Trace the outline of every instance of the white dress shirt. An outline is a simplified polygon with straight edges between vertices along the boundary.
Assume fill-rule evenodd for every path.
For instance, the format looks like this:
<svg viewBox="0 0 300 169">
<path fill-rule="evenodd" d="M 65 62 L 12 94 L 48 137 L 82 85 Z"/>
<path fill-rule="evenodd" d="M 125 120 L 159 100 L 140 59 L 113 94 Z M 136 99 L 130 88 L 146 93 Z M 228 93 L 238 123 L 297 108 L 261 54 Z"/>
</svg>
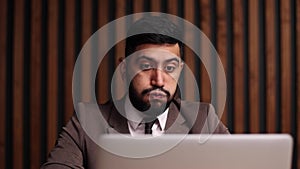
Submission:
<svg viewBox="0 0 300 169">
<path fill-rule="evenodd" d="M 134 136 L 139 136 L 144 135 L 145 131 L 145 125 L 143 122 L 144 117 L 143 113 L 139 111 L 132 105 L 128 95 L 127 94 L 125 101 L 125 110 L 126 116 L 128 120 L 128 127 L 131 135 Z M 167 108 L 162 114 L 157 117 L 159 123 L 155 123 L 152 127 L 152 136 L 159 136 L 163 134 L 164 133 L 167 119 L 169 108 Z"/>
</svg>

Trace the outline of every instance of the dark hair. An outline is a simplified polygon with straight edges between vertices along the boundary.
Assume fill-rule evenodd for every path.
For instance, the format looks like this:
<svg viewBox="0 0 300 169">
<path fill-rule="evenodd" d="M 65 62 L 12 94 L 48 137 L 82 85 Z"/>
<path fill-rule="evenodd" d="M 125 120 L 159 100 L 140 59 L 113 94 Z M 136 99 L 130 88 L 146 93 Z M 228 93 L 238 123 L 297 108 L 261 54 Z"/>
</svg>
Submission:
<svg viewBox="0 0 300 169">
<path fill-rule="evenodd" d="M 127 34 L 125 51 L 125 55 L 126 57 L 135 52 L 137 46 L 144 44 L 174 44 L 178 43 L 180 51 L 180 57 L 183 57 L 183 44 L 179 39 L 182 37 L 181 30 L 169 19 L 165 17 L 157 16 L 146 16 L 139 20 L 134 23 L 130 28 Z"/>
</svg>

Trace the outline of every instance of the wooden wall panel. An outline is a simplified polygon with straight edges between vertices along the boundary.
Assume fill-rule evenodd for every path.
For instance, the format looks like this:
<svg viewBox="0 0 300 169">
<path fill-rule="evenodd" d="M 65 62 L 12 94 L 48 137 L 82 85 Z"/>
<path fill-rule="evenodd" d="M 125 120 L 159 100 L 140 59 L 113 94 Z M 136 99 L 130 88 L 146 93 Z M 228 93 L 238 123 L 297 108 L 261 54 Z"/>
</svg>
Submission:
<svg viewBox="0 0 300 169">
<path fill-rule="evenodd" d="M 151 12 L 161 12 L 161 1 L 159 0 L 151 0 Z"/>
<path fill-rule="evenodd" d="M 30 90 L 30 149 L 30 168 L 39 168 L 41 159 L 41 153 L 33 153 L 36 152 L 41 152 L 41 99 L 41 59 L 41 10 L 35 10 L 37 9 L 41 9 L 41 1 L 37 0 L 33 0 L 31 4 L 31 24 L 36 26 L 31 26 L 31 41 L 30 72 L 30 88 L 35 90 Z"/>
<path fill-rule="evenodd" d="M 91 46 L 88 46 L 84 49 L 87 51 L 86 54 L 80 56 L 84 59 L 81 60 L 81 67 L 82 65 L 81 74 L 81 82 L 82 90 L 80 94 L 84 102 L 88 102 L 91 101 L 91 91 L 90 93 L 91 87 L 91 71 L 90 66 L 92 61 L 91 56 L 92 52 L 91 50 Z M 82 1 L 82 23 L 81 28 L 82 32 L 81 41 L 81 47 L 79 48 L 83 49 L 82 48 L 88 39 L 92 34 L 92 29 L 91 18 L 92 20 L 91 14 L 92 14 L 91 10 L 92 4 L 91 0 L 85 0 L 87 1 Z"/>
<path fill-rule="evenodd" d="M 177 15 L 178 5 L 177 3 L 173 3 L 175 2 L 171 0 L 167 0 L 168 11 L 167 12 L 168 14 Z"/>
<path fill-rule="evenodd" d="M 74 112 L 72 94 L 72 84 L 73 70 L 75 62 L 76 55 L 75 52 L 75 42 L 74 44 L 75 39 L 74 35 L 75 29 L 75 2 L 72 0 L 68 0 L 67 2 L 66 0 L 65 11 L 65 59 L 64 70 L 65 74 L 64 75 L 65 79 L 64 84 L 65 84 L 64 89 L 64 97 L 65 110 L 64 113 L 65 113 L 64 120 L 64 124 L 66 124 L 67 123 Z"/>
<path fill-rule="evenodd" d="M 227 36 L 227 30 L 230 23 L 227 23 L 228 16 L 226 3 L 228 3 L 228 2 L 221 0 L 216 0 L 216 27 L 216 40 L 217 38 L 216 45 L 216 50 L 217 52 L 224 69 L 225 73 L 227 69 L 227 61 L 228 55 L 227 57 L 227 52 L 228 46 L 229 48 L 231 44 L 227 43 L 228 42 L 228 38 L 232 38 Z M 224 110 L 220 110 L 221 104 L 221 102 L 219 98 L 217 101 L 217 106 L 216 110 L 218 111 L 217 114 L 222 115 L 225 125 L 227 122 L 227 106 L 225 106 Z M 217 83 L 217 84 L 221 84 L 216 86 L 220 87 L 220 89 L 217 88 L 216 93 L 217 91 L 217 98 L 218 98 L 222 97 L 220 93 L 225 89 L 222 87 L 222 83 L 220 80 L 220 74 L 223 73 L 217 70 L 216 69 Z"/>
<path fill-rule="evenodd" d="M 276 72 L 275 47 L 275 4 L 273 0 L 270 0 L 266 1 L 266 6 L 268 6 L 268 8 L 266 8 L 266 19 L 268 22 L 268 24 L 266 24 L 266 36 L 266 55 L 267 63 L 266 67 L 267 73 L 267 84 L 266 82 L 267 88 L 267 107 L 267 119 L 269 119 L 267 123 L 267 131 L 271 133 L 274 133 L 276 129 L 275 123 L 276 121 L 275 117 L 276 109 L 275 111 L 276 97 Z"/>
<path fill-rule="evenodd" d="M 245 42 L 243 37 L 244 33 L 243 31 L 243 27 L 246 23 L 243 19 L 243 6 L 242 1 L 236 0 L 234 0 L 233 3 L 234 12 L 233 17 L 234 25 L 233 29 L 234 33 L 233 39 L 234 37 L 233 56 L 234 54 L 233 61 L 234 69 L 233 84 L 234 82 L 233 88 L 234 96 L 233 94 L 234 112 L 240 112 L 238 113 L 234 113 L 234 131 L 237 133 L 243 133 L 244 131 L 244 105 L 244 89 L 245 85 L 243 80 L 235 80 L 238 79 L 243 79 L 244 77 L 244 55 L 243 51 L 244 51 L 243 45 Z"/>
<path fill-rule="evenodd" d="M 208 37 L 206 38 L 211 38 L 211 27 L 210 29 L 211 22 L 210 5 L 210 1 L 208 0 L 201 0 L 200 4 L 200 19 L 201 17 L 200 27 L 201 31 Z M 211 100 L 211 86 L 207 71 L 204 66 L 205 65 L 201 64 L 200 71 L 200 79 L 201 77 L 200 84 L 201 84 L 200 93 L 201 101 L 208 102 L 212 101 Z M 201 55 L 205 55 L 205 50 L 203 50 L 204 46 L 202 45 L 200 49 L 202 49 Z"/>
<path fill-rule="evenodd" d="M 5 128 L 6 124 L 6 114 L 5 116 L 6 108 L 6 97 L 5 99 L 6 93 L 6 67 L 7 45 L 7 33 L 6 35 L 7 27 L 7 5 L 6 1 L 0 1 L 0 52 L 0 168 L 5 168 L 5 162 L 6 158 L 5 156 L 5 152 L 6 142 L 5 144 L 6 136 Z"/>
<path fill-rule="evenodd" d="M 195 74 L 196 66 L 195 68 L 196 63 L 194 54 L 189 48 L 185 47 L 184 52 L 184 61 L 186 65 L 192 72 L 195 76 Z M 192 23 L 194 22 L 194 9 L 192 8 L 191 7 L 193 3 L 192 1 L 184 1 L 184 15 L 186 20 Z M 183 92 L 186 99 L 189 100 L 194 100 L 196 96 L 195 91 L 191 83 L 184 85 L 184 87 Z M 193 82 L 193 78 L 186 70 L 184 73 L 184 81 L 187 82 Z M 184 38 L 188 41 L 194 42 L 193 41 L 193 36 L 195 36 L 191 33 L 186 35 L 185 36 Z M 191 32 L 188 28 L 184 28 L 187 29 L 184 31 L 188 31 Z M 190 56 L 188 57 L 185 56 Z"/>
<path fill-rule="evenodd" d="M 102 0 L 51 1 L 25 0 L 1 0 L 0 5 L 0 131 L 0 168 L 38 168 L 45 160 L 46 156 L 54 144 L 62 125 L 66 124 L 73 113 L 72 88 L 72 78 L 74 65 L 79 52 L 90 36 L 101 27 L 114 19 L 137 12 L 153 11 L 157 12 L 162 11 L 182 17 L 198 26 L 215 46 L 222 62 L 227 76 L 228 94 L 226 109 L 223 114 L 222 120 L 229 128 L 232 133 L 290 133 L 294 136 L 295 146 L 293 169 L 300 168 L 300 125 L 296 122 L 300 121 L 300 90 L 299 86 L 300 72 L 299 45 L 300 33 L 300 3 L 296 0 L 268 0 L 264 1 L 254 0 L 200 0 L 188 1 L 180 0 L 176 1 L 170 0 L 163 1 L 155 0 Z M 105 102 L 110 98 L 110 78 L 124 53 L 125 43 L 121 42 L 103 59 L 98 71 L 96 85 L 96 93 L 99 104 Z M 186 62 L 199 81 L 201 101 L 211 102 L 211 84 L 208 77 L 207 71 L 202 63 L 195 60 L 192 51 L 185 49 Z M 89 78 L 83 76 L 83 82 L 88 89 L 91 84 Z M 124 25 L 117 25 L 115 31 L 122 33 Z M 193 41 L 193 35 L 189 34 L 185 37 Z M 91 65 L 92 61 L 87 58 L 86 65 Z M 89 101 L 91 92 L 84 97 Z M 105 46 L 108 42 L 101 42 L 100 46 Z M 90 75 L 90 69 L 85 69 L 86 73 Z M 186 85 L 185 91 L 191 90 Z M 205 46 L 199 46 L 200 51 Z M 208 51 L 201 53 L 208 55 Z M 187 84 L 191 80 L 185 79 Z M 189 99 L 195 97 L 190 94 Z M 108 39 L 113 37 L 100 37 Z"/>
<path fill-rule="evenodd" d="M 296 39 L 297 43 L 295 44 L 296 48 L 296 57 L 298 58 L 296 64 L 299 65 L 300 65 L 300 51 L 299 53 L 300 45 L 299 41 L 300 39 L 300 5 L 299 1 L 295 1 L 297 2 L 295 6 L 294 5 L 296 12 L 295 10 L 296 19 L 295 17 L 296 23 L 296 30 L 297 34 L 296 35 Z M 297 119 L 296 117 L 297 122 L 299 122 L 300 120 L 300 98 L 299 100 L 300 92 L 300 71 L 300 66 L 298 66 L 297 69 L 296 74 L 297 72 L 297 78 L 296 82 L 297 86 L 297 92 L 296 90 L 297 99 L 296 104 L 297 102 Z M 298 123 L 297 124 L 296 131 L 297 136 L 295 143 L 296 146 L 295 151 L 297 155 L 297 163 L 298 169 L 300 168 L 300 123 Z"/>
<path fill-rule="evenodd" d="M 57 133 L 58 119 L 58 105 L 57 101 L 58 97 L 58 81 L 57 83 L 58 77 L 58 51 L 57 47 L 58 39 L 57 35 L 58 33 L 58 1 L 48 1 L 48 25 L 47 23 L 48 27 L 47 37 L 48 41 L 47 52 L 48 53 L 47 62 L 48 67 L 47 72 L 47 152 L 49 153 L 50 151 L 53 147 L 56 139 L 58 135 Z"/>
<path fill-rule="evenodd" d="M 144 7 L 143 9 L 144 5 L 143 7 L 144 1 L 145 0 L 133 0 L 133 9 L 134 13 L 139 13 L 144 11 Z M 136 17 L 135 19 L 137 19 Z"/>
<path fill-rule="evenodd" d="M 250 76 L 249 82 L 251 87 L 250 90 L 250 126 L 251 132 L 258 133 L 259 131 L 259 109 L 258 105 L 259 91 L 259 76 L 258 67 L 259 63 L 258 62 L 259 58 L 258 43 L 259 40 L 258 33 L 258 2 L 257 0 L 252 0 L 250 1 L 249 2 L 249 37 L 249 51 L 250 56 L 249 60 Z"/>
<path fill-rule="evenodd" d="M 291 62 L 291 56 L 290 47 L 291 45 L 290 40 L 291 36 L 290 31 L 290 10 L 289 1 L 281 1 L 281 20 L 280 18 L 281 24 L 281 49 L 282 77 L 281 81 L 282 85 L 282 101 L 281 99 L 282 107 L 281 111 L 282 115 L 282 131 L 285 132 L 289 132 L 291 131 L 290 126 L 291 99 L 291 72 L 290 68 Z"/>
<path fill-rule="evenodd" d="M 116 45 L 115 50 L 115 54 L 114 67 L 117 68 L 117 67 L 120 63 L 121 60 L 125 58 L 125 41 L 123 40 Z M 118 10 L 116 10 L 116 18 L 118 18 L 122 17 L 126 15 L 126 2 L 122 0 L 116 0 L 116 4 L 118 4 Z M 126 24 L 126 22 L 119 23 L 121 24 L 116 25 L 116 32 L 119 32 L 116 34 L 116 38 L 119 39 L 121 35 L 126 34 L 125 30 Z M 117 98 L 121 99 L 124 94 L 124 88 L 121 87 L 125 85 L 118 86 L 120 87 L 114 86 L 117 96 Z M 120 72 L 118 75 L 115 71 L 117 81 L 120 81 L 120 84 L 123 84 L 122 78 Z"/>
<path fill-rule="evenodd" d="M 108 97 L 109 97 L 109 91 L 106 89 L 109 89 L 109 84 L 108 84 L 105 76 L 108 74 L 109 68 L 108 68 L 109 66 L 108 57 L 104 57 L 100 65 L 99 66 L 97 77 L 98 88 L 97 93 L 98 102 L 100 103 L 104 103 L 106 102 Z M 109 6 L 108 1 L 103 1 L 101 4 L 100 2 L 98 6 L 99 8 L 99 16 L 98 14 L 99 22 L 99 28 L 100 28 L 110 21 L 108 19 L 109 14 L 108 7 Z M 105 42 L 104 44 L 100 43 L 99 45 L 106 47 L 107 44 Z M 108 39 L 108 37 L 103 37 L 103 39 Z"/>
<path fill-rule="evenodd" d="M 24 1 L 19 0 L 16 4 L 15 2 L 14 24 L 13 55 L 13 113 L 13 142 L 13 162 L 14 160 L 13 167 L 15 169 L 21 169 L 23 165 L 23 147 L 24 149 L 23 142 L 23 107 L 24 97 L 23 92 L 24 94 L 23 87 L 24 83 L 23 72 L 24 43 L 24 17 L 23 19 L 24 13 Z"/>
</svg>

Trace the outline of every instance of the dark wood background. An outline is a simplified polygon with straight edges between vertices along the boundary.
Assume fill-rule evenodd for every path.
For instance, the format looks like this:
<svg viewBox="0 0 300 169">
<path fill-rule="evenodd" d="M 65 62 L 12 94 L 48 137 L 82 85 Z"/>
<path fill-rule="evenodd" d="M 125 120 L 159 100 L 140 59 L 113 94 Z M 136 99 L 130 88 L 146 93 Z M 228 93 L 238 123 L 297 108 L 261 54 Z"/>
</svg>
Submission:
<svg viewBox="0 0 300 169">
<path fill-rule="evenodd" d="M 62 127 L 69 119 L 73 113 L 72 92 L 72 74 L 75 61 L 83 45 L 92 34 L 102 26 L 115 19 L 132 13 L 149 11 L 164 12 L 182 17 L 198 26 L 209 38 L 216 48 L 222 61 L 226 73 L 228 89 L 226 109 L 221 120 L 227 125 L 232 133 L 290 133 L 294 139 L 293 169 L 300 168 L 300 124 L 300 98 L 299 82 L 300 76 L 299 58 L 300 38 L 300 0 L 294 0 L 160 0 L 33 0 L 0 0 L 0 168 L 38 168 L 45 160 L 49 151 L 53 147 L 58 134 Z M 117 62 L 116 56 L 124 51 L 122 42 L 102 63 L 101 72 L 98 76 L 98 86 L 97 95 L 100 102 L 107 100 L 110 94 L 107 89 L 110 85 L 108 80 Z M 186 57 L 186 60 L 199 82 L 202 101 L 210 101 L 210 83 L 204 79 L 208 77 L 202 65 L 192 57 Z M 191 55 L 187 49 L 185 55 Z"/>
</svg>

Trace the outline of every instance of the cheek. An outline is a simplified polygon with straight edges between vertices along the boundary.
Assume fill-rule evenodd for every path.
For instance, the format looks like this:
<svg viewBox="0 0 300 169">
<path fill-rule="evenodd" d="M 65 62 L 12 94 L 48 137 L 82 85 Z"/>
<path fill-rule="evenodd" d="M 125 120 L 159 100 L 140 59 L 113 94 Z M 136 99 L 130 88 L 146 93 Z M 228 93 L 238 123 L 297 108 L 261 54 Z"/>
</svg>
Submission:
<svg viewBox="0 0 300 169">
<path fill-rule="evenodd" d="M 135 88 L 135 89 L 139 90 L 139 91 L 144 89 L 148 87 L 146 86 L 149 86 L 149 78 L 147 78 L 147 76 L 139 74 L 137 74 L 132 80 L 131 82 L 132 84 Z"/>
<path fill-rule="evenodd" d="M 170 85 L 170 89 L 171 91 L 169 92 L 174 93 L 175 93 L 177 87 L 177 83 L 176 82 L 172 82 Z"/>
<path fill-rule="evenodd" d="M 165 88 L 169 90 L 170 93 L 171 91 L 171 94 L 175 92 L 177 87 L 177 80 L 173 79 L 175 78 L 170 77 L 168 79 L 167 77 L 165 84 Z"/>
</svg>

